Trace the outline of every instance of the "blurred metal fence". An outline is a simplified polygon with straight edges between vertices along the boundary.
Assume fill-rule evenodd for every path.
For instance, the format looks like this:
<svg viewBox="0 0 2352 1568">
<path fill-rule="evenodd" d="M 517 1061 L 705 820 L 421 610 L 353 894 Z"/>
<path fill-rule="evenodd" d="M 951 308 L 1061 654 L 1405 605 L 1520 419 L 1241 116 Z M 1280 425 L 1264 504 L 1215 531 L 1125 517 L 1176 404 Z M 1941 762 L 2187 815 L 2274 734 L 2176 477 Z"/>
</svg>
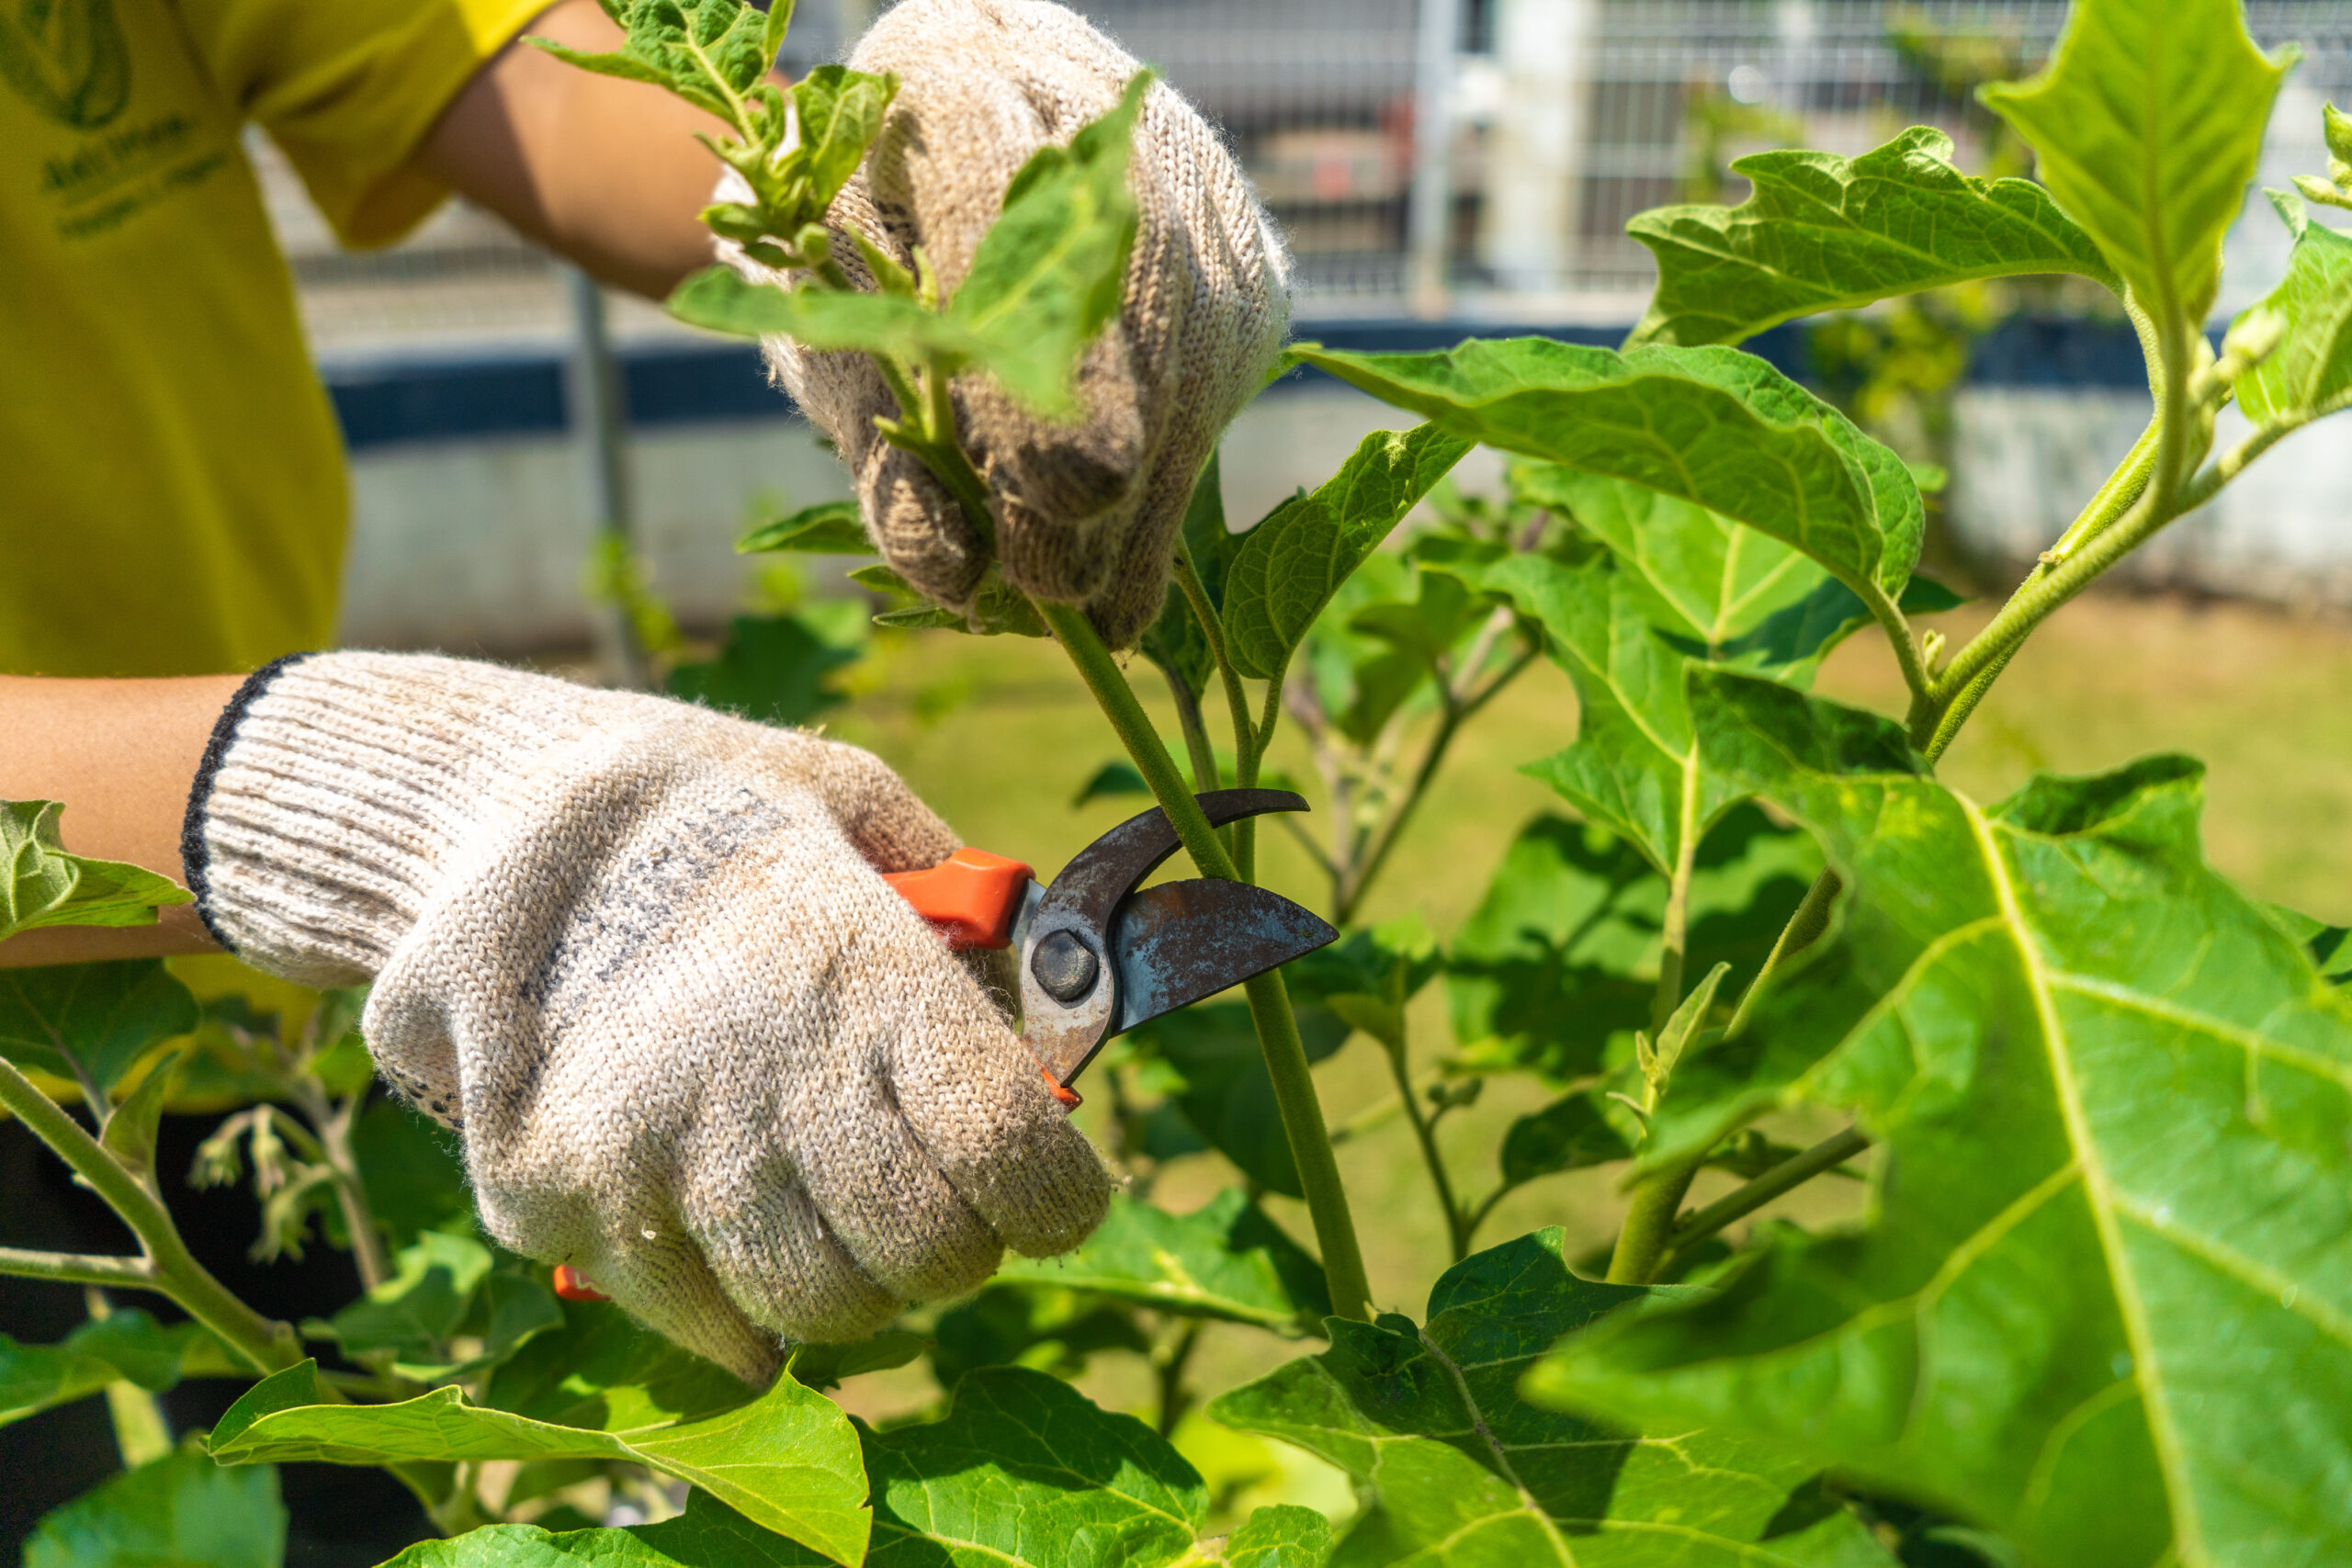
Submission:
<svg viewBox="0 0 2352 1568">
<path fill-rule="evenodd" d="M 1622 323 L 1634 318 L 1650 278 L 1648 256 L 1622 231 L 1635 211 L 1694 195 L 1737 198 L 1723 165 L 1742 152 L 1793 142 L 1854 153 L 1908 123 L 1933 122 L 1953 132 L 1963 166 L 1976 167 L 1986 152 L 1965 85 L 1990 64 L 2029 70 L 2045 56 L 2065 14 L 2062 0 L 1082 0 L 1079 7 L 1165 75 L 1219 125 L 1280 221 L 1297 265 L 1301 317 L 1437 315 Z M 455 206 L 399 247 L 361 256 L 338 254 L 283 165 L 266 147 L 257 150 L 322 357 L 558 339 L 570 330 L 564 285 L 548 260 L 484 216 Z M 2352 0 L 2255 0 L 2249 20 L 2265 43 L 2296 39 L 2307 49 L 2274 130 L 2274 151 L 2317 167 L 2317 97 L 2352 98 Z M 871 0 L 802 0 L 786 56 L 790 69 L 838 55 L 872 13 Z M 614 322 L 623 341 L 665 330 L 657 312 L 628 306 Z"/>
</svg>

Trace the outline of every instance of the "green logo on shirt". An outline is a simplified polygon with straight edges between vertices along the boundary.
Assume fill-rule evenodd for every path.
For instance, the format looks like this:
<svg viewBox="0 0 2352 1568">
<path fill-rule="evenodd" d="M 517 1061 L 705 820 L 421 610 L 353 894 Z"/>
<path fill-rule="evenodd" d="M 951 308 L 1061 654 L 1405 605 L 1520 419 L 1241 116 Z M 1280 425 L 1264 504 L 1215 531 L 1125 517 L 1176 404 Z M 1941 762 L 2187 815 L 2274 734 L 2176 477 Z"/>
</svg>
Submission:
<svg viewBox="0 0 2352 1568">
<path fill-rule="evenodd" d="M 0 0 L 0 75 L 43 115 L 82 131 L 101 129 L 120 113 L 130 96 L 129 49 L 110 0 L 17 0 L 15 16 L 7 15 L 8 0 Z"/>
</svg>

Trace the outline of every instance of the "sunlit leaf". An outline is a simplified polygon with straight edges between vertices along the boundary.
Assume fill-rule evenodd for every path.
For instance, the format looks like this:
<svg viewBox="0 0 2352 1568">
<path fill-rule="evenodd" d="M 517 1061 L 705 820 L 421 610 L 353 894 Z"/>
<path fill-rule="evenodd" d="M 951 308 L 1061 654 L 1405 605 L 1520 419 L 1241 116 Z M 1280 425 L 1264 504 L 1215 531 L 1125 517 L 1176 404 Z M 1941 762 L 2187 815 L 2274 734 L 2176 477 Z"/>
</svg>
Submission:
<svg viewBox="0 0 2352 1568">
<path fill-rule="evenodd" d="M 2272 199 L 2293 237 L 2287 275 L 2269 296 L 2237 318 L 2240 327 L 2260 315 L 2274 318 L 2280 332 L 2277 346 L 2251 371 L 2233 382 L 2239 405 L 2256 424 L 2301 424 L 2352 405 L 2352 237 L 2310 220 L 2301 199 L 2290 194 L 2272 192 Z"/>
<path fill-rule="evenodd" d="M 1915 482 L 1899 457 L 1760 359 L 1731 349 L 1645 346 L 1621 354 L 1540 338 L 1465 341 L 1453 349 L 1428 353 L 1354 353 L 1306 345 L 1291 350 L 1293 359 L 1315 366 L 1463 439 L 1621 480 L 1698 505 L 1800 549 L 1860 592 L 1899 592 L 1918 557 L 1924 513 Z"/>
<path fill-rule="evenodd" d="M 703 1419 L 616 1432 L 554 1426 L 471 1403 L 453 1385 L 397 1404 L 320 1404 L 314 1363 L 305 1362 L 256 1384 L 224 1415 L 210 1437 L 210 1452 L 224 1463 L 316 1461 L 361 1465 L 406 1461 L 535 1460 L 582 1457 L 635 1461 L 707 1490 L 747 1517 L 847 1565 L 859 1562 L 866 1546 L 870 1518 L 855 1433 L 837 1405 L 784 1374 L 767 1393 L 732 1410 Z"/>
<path fill-rule="evenodd" d="M 1548 464 L 1519 464 L 1512 472 L 1514 492 L 1521 500 L 1559 510 L 1608 546 L 1645 594 L 1645 611 L 1659 630 L 1717 651 L 1811 594 L 1826 578 L 1823 570 L 1792 547 L 1690 502 L 1612 479 Z"/>
<path fill-rule="evenodd" d="M 1329 1557 L 1332 1542 L 1330 1521 L 1317 1510 L 1295 1505 L 1272 1505 L 1258 1508 L 1226 1540 L 1220 1559 L 1231 1568 L 1320 1568 Z"/>
<path fill-rule="evenodd" d="M 1193 1548 L 1206 1512 L 1207 1495 L 1199 1477 L 1172 1447 L 1132 1416 L 1104 1412 L 1062 1381 L 1024 1368 L 989 1368 L 965 1375 L 943 1420 L 863 1434 L 875 1508 L 871 1568 L 1162 1568 Z"/>
<path fill-rule="evenodd" d="M 155 924 L 157 908 L 189 903 L 193 897 L 168 879 L 130 863 L 78 857 L 64 851 L 58 832 L 62 803 L 48 800 L 0 801 L 0 942 L 22 931 L 59 926 L 125 927 Z"/>
<path fill-rule="evenodd" d="M 2075 0 L 2054 54 L 2042 73 L 2025 83 L 1987 85 L 1979 96 L 2034 147 L 2041 183 L 2095 241 L 2143 306 L 2188 331 L 2199 329 L 2218 290 L 2223 239 L 2256 173 L 2270 107 L 2293 50 L 2266 57 L 2248 36 L 2240 0 Z"/>
<path fill-rule="evenodd" d="M 1320 1267 L 1238 1190 L 1230 1188 L 1189 1214 L 1174 1214 L 1126 1196 L 1115 1195 L 1102 1225 L 1075 1251 L 1049 1260 L 1010 1258 L 996 1277 L 1001 1280 L 1028 1280 L 1113 1297 L 1181 1315 L 1210 1317 L 1285 1330 L 1318 1321 L 1330 1310 Z"/>
<path fill-rule="evenodd" d="M 1002 214 L 982 238 L 967 276 L 956 286 L 945 317 L 985 345 L 985 364 L 1016 398 L 1048 416 L 1076 412 L 1070 379 L 1081 349 L 1118 313 L 1138 216 L 1127 182 L 1133 128 L 1153 80 L 1148 73 L 1136 73 L 1113 109 L 1080 129 L 1068 147 L 1041 147 L 1015 175 L 1007 190 Z"/>
<path fill-rule="evenodd" d="M 857 502 L 838 500 L 805 508 L 757 526 L 736 540 L 736 551 L 746 554 L 788 551 L 824 554 L 872 555 L 876 551 L 865 531 Z"/>
<path fill-rule="evenodd" d="M 1816 1238 L 1782 1231 L 1710 1299 L 1614 1320 L 1570 1343 L 1541 1380 L 1546 1394 L 1651 1430 L 1716 1422 L 1800 1445 L 1865 1484 L 1915 1498 L 2015 1539 L 2033 1561 L 2090 1568 L 2324 1562 L 2352 1530 L 2352 1007 L 2270 917 L 2204 865 L 2198 840 L 2200 770 L 2163 756 L 2090 778 L 2041 777 L 1988 810 L 1905 766 L 1871 765 L 1839 742 L 1890 725 L 1763 682 L 1708 675 L 1696 698 L 1708 754 L 1821 837 L 1846 886 L 1834 935 L 1806 950 L 1759 1005 L 1747 1033 L 1686 1062 L 1655 1130 L 1666 1150 L 1696 1146 L 1732 1119 L 1770 1104 L 1833 1107 L 1851 1114 L 1882 1151 L 1868 1229 Z"/>
<path fill-rule="evenodd" d="M 1365 437 L 1337 475 L 1318 489 L 1281 505 L 1245 537 L 1227 576 L 1223 614 L 1229 655 L 1237 672 L 1258 679 L 1276 676 L 1340 584 L 1475 443 L 1426 424 L 1406 432 L 1376 432 Z"/>
<path fill-rule="evenodd" d="M 1569 1273 L 1555 1228 L 1481 1253 L 1446 1271 L 1431 1291 L 1425 1325 L 1391 1313 L 1370 1324 L 1331 1319 L 1331 1348 L 1217 1398 L 1209 1412 L 1218 1423 L 1292 1442 L 1346 1470 L 1367 1503 L 1331 1556 L 1335 1566 L 1415 1562 L 1452 1568 L 1892 1568 L 1893 1562 L 1855 1517 L 1817 1492 L 1815 1467 L 1766 1441 L 1685 1428 L 1668 1438 L 1634 1439 L 1528 1404 L 1517 1392 L 1521 1377 L 1559 1337 L 1645 1293 L 1638 1288 L 1589 1283 Z"/>
<path fill-rule="evenodd" d="M 632 1322 L 621 1309 L 607 1303 L 567 1302 L 560 1304 L 565 1326 L 534 1337 L 494 1372 L 484 1390 L 481 1403 L 545 1423 L 609 1431 L 625 1431 L 707 1417 L 749 1402 L 752 1392 L 726 1371 Z"/>
<path fill-rule="evenodd" d="M 2039 186 L 2024 179 L 1972 179 L 1954 166 L 1951 137 L 1931 127 L 1912 127 L 1873 151 L 1849 160 L 1826 152 L 1779 150 L 1747 154 L 1730 165 L 1753 189 L 1741 206 L 1676 205 L 1642 212 L 1626 224 L 1626 232 L 1652 250 L 1660 276 L 1651 305 L 1629 341 L 1686 344 L 1736 343 L 1791 318 L 1976 279 L 2067 272 L 2115 286 L 2111 270 L 2095 244 Z"/>
</svg>

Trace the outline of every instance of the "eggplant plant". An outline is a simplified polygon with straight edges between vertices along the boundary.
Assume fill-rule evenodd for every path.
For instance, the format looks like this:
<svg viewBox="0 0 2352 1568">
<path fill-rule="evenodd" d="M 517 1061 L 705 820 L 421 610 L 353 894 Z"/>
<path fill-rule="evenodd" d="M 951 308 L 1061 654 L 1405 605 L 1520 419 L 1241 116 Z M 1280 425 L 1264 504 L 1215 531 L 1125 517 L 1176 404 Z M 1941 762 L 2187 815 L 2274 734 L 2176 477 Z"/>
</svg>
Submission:
<svg viewBox="0 0 2352 1568">
<path fill-rule="evenodd" d="M 1860 156 L 1779 151 L 1742 161 L 1749 198 L 1643 214 L 1657 296 L 1622 352 L 1524 338 L 1393 355 L 1295 345 L 1290 362 L 1357 387 L 1420 422 L 1368 436 L 1329 482 L 1233 529 L 1211 464 L 1195 492 L 1166 608 L 1140 649 L 1173 698 L 1173 747 L 1082 615 L 988 578 L 970 606 L 928 605 L 876 566 L 888 624 L 1053 637 L 1126 752 L 1096 784 L 1155 797 L 1203 875 L 1255 877 L 1253 827 L 1211 829 L 1190 787 L 1260 783 L 1281 725 L 1299 728 L 1327 798 L 1313 858 L 1342 942 L 1138 1033 L 1101 1068 L 1132 1185 L 1089 1242 L 857 1346 L 801 1346 L 773 1388 L 753 1392 L 481 1240 L 446 1154 L 401 1106 L 370 1100 L 345 1006 L 292 1028 L 231 1003 L 200 1007 L 155 963 L 8 972 L 0 987 L 0 1099 L 126 1220 L 137 1256 L 0 1253 L 0 1271 L 172 1301 L 186 1323 L 112 1305 L 59 1345 L 0 1344 L 0 1420 L 107 1390 L 131 1468 L 45 1523 L 28 1561 L 274 1562 L 285 1530 L 266 1465 L 311 1460 L 390 1470 L 447 1531 L 402 1564 L 2039 1564 L 2052 1568 L 2284 1568 L 2352 1555 L 2352 970 L 2345 931 L 2250 897 L 2204 863 L 2198 763 L 2157 755 L 1979 803 L 1938 780 L 1937 761 L 2042 621 L 2286 436 L 2352 402 L 2352 243 L 2306 206 L 2352 207 L 2352 121 L 2327 110 L 2328 169 L 2270 197 L 2294 243 L 2276 288 L 2211 339 L 2222 254 L 2292 52 L 2258 50 L 2234 0 L 2079 0 L 2046 68 L 1982 96 L 2032 150 L 2041 178 L 1972 179 L 1925 127 Z M 848 288 L 822 217 L 886 118 L 895 83 L 829 65 L 786 90 L 767 78 L 790 13 L 721 0 L 628 0 L 627 50 L 578 63 L 669 86 L 728 123 L 716 149 L 753 195 L 707 216 L 790 287 L 706 272 L 673 301 L 687 321 L 874 355 L 901 404 L 883 434 L 927 464 L 988 536 L 983 485 L 956 439 L 949 388 L 978 376 L 1050 412 L 1125 273 L 1127 129 L 1142 91 L 1023 171 L 965 279 L 912 278 L 866 257 L 880 291 Z M 1917 574 L 1924 513 L 1914 473 L 1818 397 L 1735 345 L 1777 322 L 1987 278 L 2064 275 L 2111 292 L 2139 334 L 2154 407 L 2146 432 L 2023 583 L 1963 645 L 1913 624 L 1955 600 Z M 1577 709 L 1526 767 L 1562 804 L 1524 827 L 1459 930 L 1364 919 L 1368 898 L 1466 724 L 1538 659 L 1566 670 Z M 269 1247 L 349 1247 L 367 1290 L 328 1321 L 271 1323 L 198 1266 L 172 1224 L 153 1153 L 160 1109 L 197 1080 L 243 1100 L 199 1162 L 208 1180 L 255 1175 Z M 1386 1055 L 1451 1243 L 1410 1310 L 1375 1310 L 1308 1063 L 1362 1036 Z M 10 807 L 7 925 L 135 919 L 177 890 L 63 853 L 39 803 Z M 1355 1485 L 1347 1518 L 1280 1504 L 1232 1518 L 1170 1434 L 1206 1421 L 1319 1456 Z M 1611 1169 L 1626 1213 L 1605 1255 L 1572 1257 L 1560 1226 L 1480 1247 L 1500 1196 L 1565 1170 Z M 928 1419 L 869 1426 L 825 1396 L 840 1379 L 928 1355 L 944 1396 Z M 1478 1172 L 1449 1161 L 1438 1126 L 1500 1075 L 1547 1086 Z M 1883 637 L 1908 692 L 1898 716 L 1814 695 L 1821 660 L 1853 635 Z M 1206 1333 L 1283 1336 L 1306 1353 L 1203 1403 L 1193 1352 Z M 149 1396 L 200 1374 L 251 1381 L 217 1426 L 174 1446 Z M 1064 1379 L 1107 1355 L 1144 1357 L 1158 1390 L 1150 1420 L 1098 1407 Z M 1159 1164 L 1205 1147 L 1228 1158 L 1242 1184 L 1187 1214 L 1149 1201 Z M 763 526 L 746 550 L 865 551 L 856 515 L 836 505 Z M 1810 1181 L 1860 1183 L 1861 1218 L 1823 1229 L 1743 1221 Z M 1476 504 L 1440 486 L 1475 446 L 1509 458 L 1507 496 Z M 1758 1124 L 1792 1110 L 1847 1123 L 1810 1148 L 1779 1146 Z M 1445 1051 L 1410 1038 L 1429 985 L 1444 987 Z M 1287 1235 L 1260 1199 L 1303 1199 L 1313 1235 Z M 1739 1183 L 1694 1209 L 1690 1183 L 1712 1166 Z"/>
</svg>

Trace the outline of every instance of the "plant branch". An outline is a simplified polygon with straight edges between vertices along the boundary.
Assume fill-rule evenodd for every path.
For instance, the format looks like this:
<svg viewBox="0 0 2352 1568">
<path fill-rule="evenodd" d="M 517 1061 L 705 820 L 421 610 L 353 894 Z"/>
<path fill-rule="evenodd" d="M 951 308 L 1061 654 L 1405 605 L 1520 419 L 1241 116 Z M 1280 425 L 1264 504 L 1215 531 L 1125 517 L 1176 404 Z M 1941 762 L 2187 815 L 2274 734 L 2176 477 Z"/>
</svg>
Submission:
<svg viewBox="0 0 2352 1568">
<path fill-rule="evenodd" d="M 0 1247 L 0 1275 L 60 1282 L 107 1287 L 159 1290 L 153 1266 L 145 1258 L 77 1254 Z"/>
<path fill-rule="evenodd" d="M 1368 1316 L 1369 1294 L 1361 1252 L 1293 1010 L 1278 970 L 1254 976 L 1245 988 L 1287 1137 L 1313 1219 L 1335 1312 L 1344 1317 Z M 1069 605 L 1039 601 L 1036 607 L 1090 689 L 1203 874 L 1238 881 L 1236 867 L 1183 782 L 1129 684 L 1083 613 Z"/>
<path fill-rule="evenodd" d="M 382 1234 L 377 1226 L 350 1137 L 351 1123 L 361 1097 L 352 1097 L 339 1109 L 331 1105 L 317 1080 L 304 1074 L 291 1082 L 298 1102 L 311 1122 L 321 1147 L 318 1162 L 329 1170 L 345 1227 L 351 1236 L 353 1256 L 364 1288 L 371 1291 L 393 1277 Z"/>
<path fill-rule="evenodd" d="M 228 1291 L 189 1254 L 165 1207 L 67 1113 L 28 1080 L 13 1064 L 0 1058 L 0 1100 L 116 1212 L 140 1241 L 153 1277 L 146 1286 L 168 1296 L 264 1373 L 278 1371 L 302 1359 L 299 1340 L 289 1325 L 266 1319 Z"/>
<path fill-rule="evenodd" d="M 1736 1037 L 1746 1024 L 1769 979 L 1785 957 L 1809 946 L 1826 931 L 1831 906 L 1842 885 L 1834 871 L 1822 871 L 1790 918 L 1757 975 L 1745 990 L 1725 1032 L 1725 1039 Z"/>
<path fill-rule="evenodd" d="M 1393 1048 L 1382 1042 L 1404 1112 L 1411 1125 L 1448 1228 L 1453 1261 L 1458 1263 L 1467 1257 L 1469 1235 L 1462 1205 L 1458 1201 L 1435 1138 L 1432 1120 L 1423 1114 L 1415 1096 L 1401 1037 Z"/>
<path fill-rule="evenodd" d="M 1785 1159 L 1723 1198 L 1693 1213 L 1674 1231 L 1667 1266 L 1669 1269 L 1699 1242 L 1812 1179 L 1837 1167 L 1869 1146 L 1869 1139 L 1856 1129 L 1849 1128 Z"/>
<path fill-rule="evenodd" d="M 1619 1235 L 1606 1278 L 1610 1283 L 1647 1284 L 1656 1280 L 1668 1258 L 1668 1250 L 1676 1230 L 1675 1217 L 1690 1186 L 1703 1161 L 1703 1151 L 1670 1165 L 1660 1167 L 1640 1181 Z"/>
</svg>

